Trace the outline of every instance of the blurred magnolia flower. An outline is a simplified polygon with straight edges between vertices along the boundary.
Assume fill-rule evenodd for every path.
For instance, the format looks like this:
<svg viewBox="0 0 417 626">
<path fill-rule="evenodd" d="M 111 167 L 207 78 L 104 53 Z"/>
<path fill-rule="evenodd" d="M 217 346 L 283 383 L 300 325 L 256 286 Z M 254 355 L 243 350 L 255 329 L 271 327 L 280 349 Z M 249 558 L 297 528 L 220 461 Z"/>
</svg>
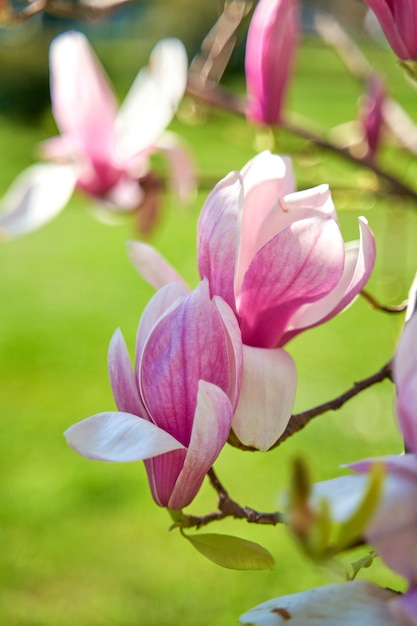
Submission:
<svg viewBox="0 0 417 626">
<path fill-rule="evenodd" d="M 247 37 L 245 59 L 245 68 L 247 92 L 247 106 L 246 113 L 249 121 L 272 125 L 278 124 L 281 119 L 283 104 L 292 72 L 299 31 L 299 11 L 298 0 L 260 0 L 257 5 L 250 24 Z"/>
<path fill-rule="evenodd" d="M 167 155 L 171 164 L 172 182 L 181 197 L 185 198 L 193 183 L 192 166 L 187 154 L 172 138 L 164 139 L 163 132 L 171 120 L 184 93 L 187 79 L 187 57 L 183 44 L 177 39 L 162 40 L 153 50 L 148 67 L 140 71 L 119 110 L 105 74 L 84 35 L 77 32 L 67 32 L 55 39 L 50 47 L 51 96 L 53 113 L 61 135 L 45 142 L 42 147 L 43 155 L 54 163 L 32 166 L 19 176 L 1 201 L 0 232 L 6 236 L 16 236 L 32 231 L 51 219 L 63 209 L 76 187 L 110 208 L 116 210 L 133 210 L 144 201 L 144 190 L 139 182 L 149 174 L 149 156 L 158 149 Z"/>
<path fill-rule="evenodd" d="M 226 303 L 219 297 L 210 298 L 207 281 L 203 281 L 193 293 L 176 284 L 169 284 L 155 294 L 144 311 L 138 330 L 136 348 L 136 369 L 132 369 L 126 346 L 120 331 L 116 331 L 110 344 L 109 357 L 110 380 L 118 411 L 97 414 L 70 427 L 64 434 L 70 446 L 87 458 L 109 461 L 131 461 L 144 460 L 153 496 L 158 505 L 175 509 L 187 506 L 195 497 L 207 472 L 213 464 L 229 436 L 232 415 L 238 401 L 241 378 L 242 352 L 240 333 L 236 320 Z"/>
<path fill-rule="evenodd" d="M 333 519 L 343 522 L 356 511 L 368 485 L 368 476 L 374 464 L 383 465 L 385 474 L 382 495 L 375 511 L 363 532 L 367 540 L 390 568 L 408 580 L 409 588 L 405 594 L 390 602 L 390 608 L 396 619 L 396 624 L 406 625 L 417 624 L 417 425 L 417 363 L 416 352 L 417 314 L 412 314 L 405 326 L 393 362 L 393 379 L 396 386 L 398 419 L 407 448 L 411 452 L 401 456 L 391 456 L 357 462 L 349 466 L 357 473 L 316 484 L 313 493 L 313 501 L 317 502 L 324 498 L 329 502 Z M 417 284 L 415 280 L 410 291 L 408 316 L 415 307 L 415 295 Z"/>
<path fill-rule="evenodd" d="M 329 502 L 332 518 L 342 523 L 355 512 L 363 498 L 368 485 L 368 474 L 375 463 L 382 464 L 385 469 L 385 476 L 382 495 L 372 518 L 367 524 L 364 533 L 365 538 L 389 567 L 407 579 L 409 583 L 409 590 L 403 595 L 397 596 L 390 603 L 390 610 L 397 619 L 396 624 L 407 625 L 417 624 L 417 458 L 415 454 L 408 454 L 401 456 L 393 456 L 362 461 L 348 466 L 358 472 L 354 475 L 348 475 L 314 485 L 313 503 L 324 499 Z"/>
<path fill-rule="evenodd" d="M 299 332 L 328 320 L 350 303 L 366 282 L 373 267 L 375 252 L 373 236 L 365 220 L 360 218 L 361 241 L 345 246 L 337 223 L 328 185 L 301 192 L 295 192 L 295 183 L 290 159 L 264 152 L 253 159 L 240 172 L 233 172 L 217 184 L 204 205 L 198 225 L 198 261 L 200 276 L 208 278 L 211 294 L 221 296 L 233 310 L 239 322 L 244 346 L 244 365 L 241 399 L 231 427 L 243 445 L 265 450 L 272 446 L 284 430 L 290 418 L 296 389 L 296 368 L 290 355 L 280 348 Z M 157 289 L 170 279 L 184 284 L 181 278 L 157 252 L 145 244 L 135 243 L 130 247 L 133 262 L 145 278 Z"/>
<path fill-rule="evenodd" d="M 384 121 L 383 109 L 386 99 L 386 95 L 383 82 L 378 76 L 372 75 L 367 82 L 367 88 L 364 97 L 360 115 L 363 131 L 367 146 L 367 157 L 374 161 L 380 145 Z"/>
<path fill-rule="evenodd" d="M 417 5 L 414 0 L 364 0 L 367 5 L 373 10 L 393 50 L 398 57 L 403 60 L 417 60 Z"/>
</svg>

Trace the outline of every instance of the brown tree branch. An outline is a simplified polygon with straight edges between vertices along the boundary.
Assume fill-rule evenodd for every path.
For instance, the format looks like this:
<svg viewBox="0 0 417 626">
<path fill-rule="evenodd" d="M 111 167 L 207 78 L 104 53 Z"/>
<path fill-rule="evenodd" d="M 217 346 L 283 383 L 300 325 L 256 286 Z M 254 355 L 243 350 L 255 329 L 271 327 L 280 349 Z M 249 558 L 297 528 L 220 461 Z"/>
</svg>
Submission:
<svg viewBox="0 0 417 626">
<path fill-rule="evenodd" d="M 227 491 L 218 478 L 212 467 L 207 474 L 211 484 L 218 495 L 218 511 L 202 516 L 183 515 L 180 525 L 184 528 L 196 527 L 197 529 L 212 522 L 222 520 L 228 517 L 232 517 L 235 519 L 243 519 L 250 523 L 273 525 L 284 523 L 284 515 L 278 512 L 268 513 L 261 513 L 249 507 L 242 507 L 235 501 L 231 499 Z"/>
<path fill-rule="evenodd" d="M 337 145 L 313 132 L 290 121 L 281 121 L 281 127 L 290 132 L 326 150 L 332 151 L 336 154 L 360 167 L 365 167 L 371 170 L 382 180 L 389 184 L 392 190 L 400 195 L 406 196 L 417 202 L 417 191 L 398 179 L 390 173 L 380 167 L 374 162 L 367 158 L 356 156 L 347 149 Z M 208 88 L 202 88 L 194 80 L 189 80 L 187 88 L 188 94 L 212 106 L 240 115 L 245 115 L 245 103 L 244 99 L 218 87 Z"/>
<path fill-rule="evenodd" d="M 355 383 L 351 388 L 341 395 L 336 398 L 301 413 L 292 415 L 288 425 L 284 432 L 271 449 L 275 448 L 292 435 L 301 430 L 315 417 L 328 411 L 340 409 L 346 402 L 361 392 L 377 383 L 381 382 L 386 379 L 392 380 L 391 360 L 378 371 L 378 372 L 371 376 Z"/>
</svg>

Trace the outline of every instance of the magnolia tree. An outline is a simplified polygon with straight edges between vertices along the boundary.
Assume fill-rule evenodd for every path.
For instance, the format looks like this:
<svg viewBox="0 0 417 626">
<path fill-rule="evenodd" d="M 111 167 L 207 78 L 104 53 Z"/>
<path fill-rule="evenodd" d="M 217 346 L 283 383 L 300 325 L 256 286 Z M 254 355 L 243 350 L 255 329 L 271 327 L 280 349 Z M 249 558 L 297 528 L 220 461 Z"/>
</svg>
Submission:
<svg viewBox="0 0 417 626">
<path fill-rule="evenodd" d="M 121 331 L 117 330 L 110 341 L 108 366 L 116 410 L 96 414 L 69 427 L 65 434 L 68 444 L 83 457 L 113 462 L 144 461 L 154 502 L 167 510 L 175 527 L 200 553 L 221 566 L 238 569 L 271 569 L 275 559 L 262 546 L 231 535 L 200 532 L 200 528 L 230 516 L 268 525 L 284 524 L 298 540 L 307 556 L 320 564 L 356 546 L 370 546 L 344 582 L 272 599 L 239 617 L 242 624 L 276 625 L 291 620 L 293 624 L 417 624 L 417 316 L 415 312 L 417 284 L 410 285 L 408 306 L 382 307 L 364 288 L 374 266 L 377 243 L 365 217 L 358 218 L 359 240 L 344 242 L 329 187 L 320 181 L 313 189 L 297 190 L 291 157 L 264 151 L 254 156 L 240 171 L 232 171 L 215 185 L 202 207 L 197 229 L 199 285 L 189 285 L 152 246 L 137 240 L 128 247 L 133 264 L 156 291 L 144 311 L 138 327 L 134 367 Z M 184 46 L 176 39 L 162 40 L 153 51 L 148 68 L 141 70 L 119 110 L 107 79 L 85 36 L 69 31 L 53 40 L 50 51 L 52 111 L 61 134 L 41 146 L 46 163 L 33 165 L 19 176 L 1 202 L 0 227 L 3 241 L 31 232 L 53 218 L 67 203 L 75 188 L 95 199 L 108 211 L 141 211 L 147 214 L 147 228 L 153 225 L 153 201 L 150 189 L 165 187 L 152 170 L 151 155 L 160 150 L 169 160 L 172 186 L 182 200 L 194 189 L 195 181 L 193 162 L 179 140 L 164 132 L 185 92 L 210 106 L 226 109 L 263 129 L 281 126 L 372 170 L 396 192 L 417 200 L 417 191 L 377 164 L 383 128 L 389 125 L 402 145 L 413 151 L 412 137 L 416 130 L 400 106 L 387 96 L 382 81 L 337 22 L 321 16 L 316 28 L 366 86 L 359 118 L 361 151 L 349 150 L 287 121 L 285 99 L 300 33 L 300 9 L 297 0 L 259 0 L 250 17 L 245 60 L 247 96 L 232 95 L 218 85 L 233 48 L 234 34 L 252 7 L 242 0 L 229 0 L 199 54 L 189 66 Z M 386 378 L 395 384 L 397 421 L 405 442 L 405 454 L 364 460 L 349 467 L 347 475 L 315 485 L 303 460 L 296 461 L 284 508 L 267 514 L 239 504 L 231 498 L 212 467 L 225 445 L 266 453 L 304 428 L 313 417 L 340 406 L 365 389 Z M 392 312 L 406 311 L 404 328 L 394 358 L 374 375 L 355 384 L 341 396 L 296 415 L 292 413 L 297 390 L 297 364 L 285 349 L 294 337 L 337 316 L 361 293 L 376 307 Z M 366 0 L 404 67 L 414 77 L 417 60 L 417 6 L 412 0 Z M 407 582 L 405 593 L 362 580 L 353 580 L 361 567 L 369 567 L 377 555 Z M 207 475 L 218 496 L 218 510 L 199 516 L 183 511 L 194 499 Z"/>
</svg>

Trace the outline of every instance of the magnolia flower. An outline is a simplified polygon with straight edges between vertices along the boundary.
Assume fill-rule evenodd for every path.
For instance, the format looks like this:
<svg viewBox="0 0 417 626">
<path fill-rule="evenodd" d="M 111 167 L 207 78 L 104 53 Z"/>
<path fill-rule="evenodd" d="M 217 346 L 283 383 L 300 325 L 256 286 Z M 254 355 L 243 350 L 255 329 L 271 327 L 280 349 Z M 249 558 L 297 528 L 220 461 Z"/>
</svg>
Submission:
<svg viewBox="0 0 417 626">
<path fill-rule="evenodd" d="M 255 9 L 250 25 L 247 37 L 245 59 L 245 69 L 248 100 L 246 114 L 250 121 L 273 125 L 280 122 L 283 103 L 293 69 L 293 65 L 299 30 L 299 9 L 297 0 L 260 0 Z"/>
<path fill-rule="evenodd" d="M 375 259 L 375 245 L 373 235 L 364 218 L 359 219 L 361 242 L 351 242 L 345 246 L 336 219 L 336 215 L 328 186 L 324 185 L 296 193 L 291 160 L 265 152 L 255 157 L 238 173 L 232 173 L 217 185 L 204 206 L 199 223 L 199 274 L 208 278 L 212 294 L 221 295 L 237 314 L 241 328 L 243 342 L 248 345 L 266 348 L 282 347 L 292 338 L 302 331 L 327 321 L 350 304 L 369 278 Z"/>
<path fill-rule="evenodd" d="M 31 166 L 17 179 L 1 202 L 0 229 L 5 236 L 20 235 L 35 229 L 51 219 L 63 209 L 76 187 L 113 209 L 134 209 L 141 204 L 144 195 L 139 181 L 149 173 L 148 157 L 157 150 L 163 150 L 174 165 L 172 171 L 176 186 L 183 196 L 191 183 L 191 165 L 186 155 L 177 144 L 160 138 L 172 118 L 185 90 L 187 77 L 187 56 L 182 43 L 175 39 L 162 40 L 151 53 L 149 67 L 140 71 L 119 111 L 106 77 L 85 36 L 76 32 L 67 32 L 55 39 L 50 47 L 51 96 L 53 113 L 61 135 L 43 143 L 43 155 L 55 163 Z"/>
<path fill-rule="evenodd" d="M 280 348 L 299 332 L 329 319 L 348 305 L 366 282 L 374 263 L 375 251 L 373 236 L 364 219 L 360 220 L 361 242 L 344 245 L 337 222 L 328 187 L 324 185 L 304 192 L 294 192 L 295 184 L 290 160 L 264 152 L 248 163 L 241 172 L 231 173 L 215 187 L 203 207 L 198 226 L 198 260 L 200 276 L 208 279 L 211 296 L 220 295 L 229 305 L 238 319 L 244 344 L 244 360 L 241 398 L 231 427 L 243 445 L 263 450 L 269 449 L 283 432 L 290 418 L 296 390 L 296 368 L 290 355 Z M 185 285 L 181 278 L 157 252 L 145 244 L 131 244 L 131 254 L 136 267 L 154 287 L 159 288 L 169 279 Z"/>
<path fill-rule="evenodd" d="M 213 464 L 229 436 L 232 414 L 237 404 L 241 380 L 242 350 L 239 330 L 232 312 L 221 298 L 210 298 L 207 282 L 203 281 L 191 295 L 179 285 L 171 284 L 158 291 L 145 309 L 138 329 L 136 349 L 136 369 L 132 369 L 126 346 L 120 331 L 116 331 L 110 344 L 109 357 L 110 380 L 118 411 L 97 414 L 70 427 L 65 434 L 68 444 L 86 458 L 110 461 L 131 461 L 144 460 L 153 497 L 158 505 L 175 509 L 187 506 L 195 497 L 207 472 Z"/>
<path fill-rule="evenodd" d="M 373 10 L 393 50 L 398 57 L 403 60 L 417 60 L 417 6 L 414 0 L 364 0 L 367 5 Z"/>
</svg>

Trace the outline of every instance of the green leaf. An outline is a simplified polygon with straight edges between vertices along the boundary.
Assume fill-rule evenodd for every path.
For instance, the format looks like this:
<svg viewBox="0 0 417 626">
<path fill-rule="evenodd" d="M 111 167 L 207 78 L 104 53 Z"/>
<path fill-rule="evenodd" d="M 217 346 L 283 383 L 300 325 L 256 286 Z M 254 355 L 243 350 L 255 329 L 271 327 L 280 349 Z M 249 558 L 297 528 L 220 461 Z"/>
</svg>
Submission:
<svg viewBox="0 0 417 626">
<path fill-rule="evenodd" d="M 382 492 L 384 477 L 384 465 L 381 463 L 374 463 L 370 471 L 368 486 L 364 496 L 361 502 L 350 518 L 345 521 L 341 526 L 339 538 L 337 544 L 337 549 L 341 551 L 345 550 L 352 546 L 362 535 L 373 516 L 379 503 Z"/>
<path fill-rule="evenodd" d="M 256 570 L 273 569 L 275 561 L 272 555 L 264 548 L 256 543 L 230 535 L 216 534 L 204 534 L 188 535 L 182 533 L 202 555 L 220 566 L 231 569 L 240 570 Z"/>
</svg>

